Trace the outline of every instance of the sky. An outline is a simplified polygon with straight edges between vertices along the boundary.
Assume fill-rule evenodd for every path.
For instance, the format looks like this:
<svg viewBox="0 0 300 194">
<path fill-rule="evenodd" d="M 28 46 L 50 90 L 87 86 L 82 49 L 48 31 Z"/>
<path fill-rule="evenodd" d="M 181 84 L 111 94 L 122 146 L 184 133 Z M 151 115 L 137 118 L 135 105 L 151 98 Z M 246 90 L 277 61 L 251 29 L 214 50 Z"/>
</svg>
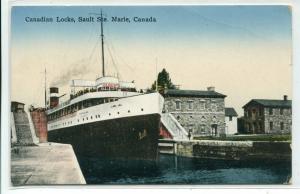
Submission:
<svg viewBox="0 0 300 194">
<path fill-rule="evenodd" d="M 149 88 L 156 78 L 157 72 L 165 68 L 170 74 L 173 83 L 179 85 L 181 89 L 204 90 L 209 86 L 215 86 L 217 92 L 227 95 L 225 102 L 225 107 L 234 107 L 241 117 L 243 113 L 242 106 L 252 99 L 282 99 L 285 94 L 292 100 L 292 40 L 291 9 L 287 6 L 248 6 L 98 6 L 57 6 L 13 7 L 11 13 L 11 53 L 10 57 L 11 87 L 11 100 L 18 101 L 42 107 L 44 103 L 45 67 L 47 71 L 46 82 L 47 86 L 59 86 L 61 95 L 70 92 L 68 80 L 75 79 L 95 80 L 102 73 L 101 62 L 100 22 L 56 22 L 56 17 L 62 18 L 97 17 L 102 10 L 108 20 L 104 25 L 105 57 L 105 68 L 108 75 L 117 75 L 124 81 L 134 81 L 139 89 Z M 54 22 L 26 22 L 26 17 L 34 18 L 41 17 L 52 17 Z M 128 17 L 132 22 L 119 23 L 110 21 L 113 16 L 120 17 Z M 155 18 L 157 22 L 133 22 L 134 17 L 144 18 L 149 17 Z"/>
</svg>

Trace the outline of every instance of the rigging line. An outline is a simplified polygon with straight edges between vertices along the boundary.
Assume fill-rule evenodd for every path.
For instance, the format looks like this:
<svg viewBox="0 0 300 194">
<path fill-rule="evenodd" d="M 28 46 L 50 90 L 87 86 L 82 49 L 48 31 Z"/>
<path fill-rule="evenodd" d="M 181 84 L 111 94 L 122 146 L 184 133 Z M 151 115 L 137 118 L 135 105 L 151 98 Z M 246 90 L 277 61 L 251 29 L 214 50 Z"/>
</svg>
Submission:
<svg viewBox="0 0 300 194">
<path fill-rule="evenodd" d="M 241 26 L 237 26 L 222 22 L 218 21 L 202 15 L 197 12 L 194 10 L 186 8 L 182 8 L 185 9 L 187 11 L 192 13 L 209 22 L 224 26 L 227 26 L 225 27 L 236 29 L 247 32 L 250 35 L 256 38 L 260 39 L 264 39 L 266 37 L 262 37 L 258 35 L 252 31 L 246 28 Z"/>
<path fill-rule="evenodd" d="M 97 40 L 93 48 L 92 49 L 92 50 L 88 58 L 88 62 L 87 65 L 88 67 L 91 63 L 91 60 L 94 54 L 98 44 L 99 44 L 99 38 L 97 38 Z"/>
<path fill-rule="evenodd" d="M 135 69 L 136 68 L 134 68 L 127 64 L 123 58 L 119 55 L 117 53 L 114 49 L 114 47 L 112 42 L 109 38 L 105 39 L 108 40 L 106 41 L 110 43 L 109 44 L 111 47 L 113 51 L 118 58 L 122 63 L 124 65 L 132 72 L 135 77 L 138 77 L 138 79 L 142 80 L 145 78 L 142 76 L 138 73 L 137 74 Z"/>
<path fill-rule="evenodd" d="M 117 72 L 119 78 L 120 77 L 121 78 L 122 77 L 119 71 L 115 62 L 113 58 L 112 53 L 108 44 L 106 44 L 107 46 L 108 51 L 110 55 L 112 62 Z"/>
<path fill-rule="evenodd" d="M 111 42 L 109 38 L 108 40 L 111 46 L 113 53 L 115 53 L 115 54 L 122 63 L 123 64 L 127 67 L 132 71 L 135 72 L 135 69 L 128 65 L 119 54 L 115 51 L 112 41 Z"/>
</svg>

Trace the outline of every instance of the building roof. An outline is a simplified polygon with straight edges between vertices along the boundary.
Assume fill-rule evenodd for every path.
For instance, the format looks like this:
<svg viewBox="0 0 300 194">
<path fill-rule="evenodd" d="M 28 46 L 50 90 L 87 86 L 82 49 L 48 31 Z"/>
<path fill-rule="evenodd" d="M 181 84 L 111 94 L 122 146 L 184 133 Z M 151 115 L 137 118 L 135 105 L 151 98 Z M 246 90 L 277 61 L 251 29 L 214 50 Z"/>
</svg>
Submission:
<svg viewBox="0 0 300 194">
<path fill-rule="evenodd" d="M 220 93 L 214 91 L 202 90 L 190 90 L 172 89 L 167 89 L 169 90 L 165 90 L 165 96 L 169 96 L 184 97 L 203 97 L 220 98 L 224 98 L 227 96 Z"/>
<path fill-rule="evenodd" d="M 249 105 L 252 104 L 259 104 L 265 107 L 272 107 L 287 108 L 291 108 L 292 104 L 292 100 L 278 100 L 262 99 L 253 99 L 250 101 L 245 105 L 242 107 L 244 108 Z"/>
<path fill-rule="evenodd" d="M 230 107 L 226 108 L 225 109 L 225 116 L 233 116 L 237 117 L 238 115 L 235 110 L 234 108 Z"/>
</svg>

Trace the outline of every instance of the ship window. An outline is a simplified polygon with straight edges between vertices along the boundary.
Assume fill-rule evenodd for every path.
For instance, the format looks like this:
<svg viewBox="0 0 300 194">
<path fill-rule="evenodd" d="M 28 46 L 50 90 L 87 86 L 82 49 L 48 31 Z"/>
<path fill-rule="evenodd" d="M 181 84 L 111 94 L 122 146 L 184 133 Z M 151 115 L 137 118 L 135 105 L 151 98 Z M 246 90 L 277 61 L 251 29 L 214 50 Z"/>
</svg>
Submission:
<svg viewBox="0 0 300 194">
<path fill-rule="evenodd" d="M 91 118 L 92 119 L 93 119 L 92 115 Z"/>
<path fill-rule="evenodd" d="M 84 122 L 84 117 L 83 120 Z"/>
<path fill-rule="evenodd" d="M 79 118 L 78 121 L 79 123 Z"/>
<path fill-rule="evenodd" d="M 142 111 L 145 109 L 141 108 L 141 112 Z"/>
<path fill-rule="evenodd" d="M 128 113 L 130 113 L 130 110 L 128 110 Z"/>
<path fill-rule="evenodd" d="M 111 114 L 112 113 L 109 113 L 109 117 Z"/>
<path fill-rule="evenodd" d="M 116 113 L 119 114 L 119 112 Z"/>
<path fill-rule="evenodd" d="M 97 115 L 94 116 L 97 118 Z"/>
<path fill-rule="evenodd" d="M 98 118 L 100 118 L 100 115 L 98 115 Z"/>
<path fill-rule="evenodd" d="M 88 120 L 88 117 L 86 117 L 86 120 Z"/>
</svg>

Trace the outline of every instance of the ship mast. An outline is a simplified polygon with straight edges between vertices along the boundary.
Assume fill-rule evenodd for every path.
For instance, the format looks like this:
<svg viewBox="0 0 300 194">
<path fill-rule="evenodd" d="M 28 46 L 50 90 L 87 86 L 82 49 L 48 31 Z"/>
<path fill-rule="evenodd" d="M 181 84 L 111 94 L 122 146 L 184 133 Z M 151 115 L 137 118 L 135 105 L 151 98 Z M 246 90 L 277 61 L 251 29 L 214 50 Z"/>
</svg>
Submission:
<svg viewBox="0 0 300 194">
<path fill-rule="evenodd" d="M 104 78 L 105 74 L 104 59 L 104 43 L 103 38 L 104 40 L 103 29 L 103 22 L 102 9 L 101 12 L 101 41 L 102 55 L 102 75 Z"/>
</svg>

